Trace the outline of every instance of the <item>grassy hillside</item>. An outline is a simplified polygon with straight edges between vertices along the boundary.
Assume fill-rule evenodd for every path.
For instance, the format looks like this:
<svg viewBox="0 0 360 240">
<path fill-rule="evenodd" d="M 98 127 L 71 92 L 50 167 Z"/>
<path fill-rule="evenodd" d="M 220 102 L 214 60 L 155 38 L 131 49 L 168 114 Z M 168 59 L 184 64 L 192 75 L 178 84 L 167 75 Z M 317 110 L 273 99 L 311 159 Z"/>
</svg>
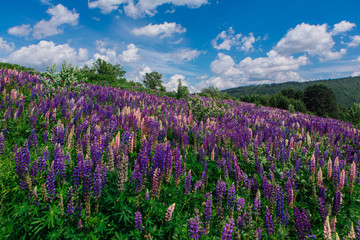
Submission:
<svg viewBox="0 0 360 240">
<path fill-rule="evenodd" d="M 234 97 L 240 97 L 246 95 L 258 94 L 263 95 L 267 94 L 271 95 L 279 93 L 282 89 L 287 88 L 300 89 L 304 90 L 306 87 L 315 83 L 323 83 L 328 86 L 332 88 L 336 96 L 338 103 L 343 104 L 350 107 L 353 102 L 360 102 L 360 96 L 359 92 L 360 88 L 360 77 L 346 77 L 348 78 L 331 79 L 327 80 L 323 80 L 304 82 L 289 82 L 277 84 L 256 85 L 240 87 L 224 90 L 226 92 L 230 95 Z"/>
</svg>

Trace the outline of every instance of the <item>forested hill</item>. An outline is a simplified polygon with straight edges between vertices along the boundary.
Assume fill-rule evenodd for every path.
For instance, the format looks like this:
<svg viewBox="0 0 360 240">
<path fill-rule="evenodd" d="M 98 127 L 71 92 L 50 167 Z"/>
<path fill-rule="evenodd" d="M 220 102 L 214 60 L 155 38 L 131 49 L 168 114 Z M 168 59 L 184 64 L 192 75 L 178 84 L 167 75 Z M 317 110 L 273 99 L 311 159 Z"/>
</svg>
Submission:
<svg viewBox="0 0 360 240">
<path fill-rule="evenodd" d="M 275 84 L 254 85 L 235 88 L 224 90 L 226 92 L 230 95 L 234 97 L 240 97 L 246 95 L 258 94 L 259 95 L 269 95 L 278 94 L 282 89 L 287 88 L 292 88 L 296 90 L 300 89 L 303 90 L 307 87 L 315 83 L 322 83 L 333 89 L 337 99 L 337 103 L 345 105 L 349 107 L 355 102 L 360 103 L 360 77 L 348 77 L 346 78 L 333 79 L 325 80 L 321 80 L 305 82 L 290 82 Z"/>
</svg>

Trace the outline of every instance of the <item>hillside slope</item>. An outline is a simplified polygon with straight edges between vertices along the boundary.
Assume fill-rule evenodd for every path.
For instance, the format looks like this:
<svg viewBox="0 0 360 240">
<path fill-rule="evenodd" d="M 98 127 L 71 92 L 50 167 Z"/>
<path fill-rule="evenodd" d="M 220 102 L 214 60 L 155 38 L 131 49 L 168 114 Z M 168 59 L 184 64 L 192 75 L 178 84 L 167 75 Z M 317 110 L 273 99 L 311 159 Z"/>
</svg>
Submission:
<svg viewBox="0 0 360 240">
<path fill-rule="evenodd" d="M 246 95 L 258 94 L 263 95 L 271 95 L 279 93 L 282 89 L 287 88 L 300 89 L 304 90 L 306 87 L 315 83 L 323 83 L 328 86 L 332 88 L 336 96 L 338 103 L 343 104 L 350 107 L 353 102 L 360 102 L 360 93 L 359 95 L 360 87 L 360 77 L 348 77 L 346 78 L 333 79 L 325 80 L 321 80 L 305 82 L 289 82 L 277 84 L 272 84 L 256 85 L 246 86 L 224 90 L 226 92 L 230 95 L 234 97 L 238 97 Z"/>
</svg>

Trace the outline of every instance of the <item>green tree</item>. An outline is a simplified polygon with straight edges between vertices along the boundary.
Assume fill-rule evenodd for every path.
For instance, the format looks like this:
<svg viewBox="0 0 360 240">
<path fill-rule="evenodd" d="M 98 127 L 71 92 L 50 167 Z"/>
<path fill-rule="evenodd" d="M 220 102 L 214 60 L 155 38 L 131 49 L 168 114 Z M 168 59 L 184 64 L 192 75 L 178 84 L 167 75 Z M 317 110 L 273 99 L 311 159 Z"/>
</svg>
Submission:
<svg viewBox="0 0 360 240">
<path fill-rule="evenodd" d="M 162 84 L 162 74 L 159 73 L 155 71 L 156 72 L 146 73 L 143 80 L 143 82 L 144 86 L 149 89 L 155 90 L 159 90 L 165 92 L 166 90 L 166 89 Z"/>
<path fill-rule="evenodd" d="M 281 90 L 280 93 L 281 94 L 286 97 L 290 99 L 294 99 L 301 100 L 303 97 L 303 91 L 299 89 L 300 90 L 296 90 L 292 88 L 285 88 Z"/>
<path fill-rule="evenodd" d="M 177 99 L 184 98 L 186 98 L 189 94 L 189 90 L 187 86 L 183 86 L 182 83 L 181 79 L 178 79 L 178 84 L 177 93 L 176 95 Z"/>
<path fill-rule="evenodd" d="M 126 83 L 125 72 L 126 74 L 126 72 L 120 64 L 112 65 L 114 64 L 109 63 L 104 60 L 99 58 L 94 62 L 92 67 L 90 69 L 89 67 L 85 65 L 81 70 L 79 74 L 79 79 L 81 79 L 90 83 L 103 84 L 108 84 L 112 86 L 119 86 L 125 83 Z"/>
<path fill-rule="evenodd" d="M 352 123 L 357 126 L 360 127 L 360 103 L 353 103 L 353 104 L 349 110 L 347 111 L 346 118 L 347 121 Z"/>
<path fill-rule="evenodd" d="M 337 113 L 336 98 L 332 89 L 324 84 L 314 84 L 309 86 L 304 90 L 304 94 L 303 101 L 305 103 L 307 110 L 308 110 L 319 116 L 326 117 L 326 116 L 335 117 L 336 119 Z"/>
</svg>

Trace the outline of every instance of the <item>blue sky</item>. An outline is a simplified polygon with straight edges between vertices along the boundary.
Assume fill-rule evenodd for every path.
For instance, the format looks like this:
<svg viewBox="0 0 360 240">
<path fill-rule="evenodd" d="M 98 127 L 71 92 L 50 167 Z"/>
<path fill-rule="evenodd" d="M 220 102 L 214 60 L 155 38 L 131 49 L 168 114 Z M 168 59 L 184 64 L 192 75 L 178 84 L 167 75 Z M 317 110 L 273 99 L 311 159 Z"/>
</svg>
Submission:
<svg viewBox="0 0 360 240">
<path fill-rule="evenodd" d="M 360 18 L 358 12 L 360 5 L 358 0 L 327 1 L 319 0 L 270 1 L 266 0 L 241 1 L 219 0 L 97 0 L 81 1 L 30 0 L 26 1 L 6 1 L 2 3 L 2 12 L 0 16 L 0 61 L 14 63 L 34 68 L 43 71 L 51 64 L 61 65 L 64 60 L 78 66 L 91 65 L 98 57 L 114 64 L 119 62 L 127 72 L 127 80 L 141 81 L 146 72 L 157 71 L 163 74 L 163 81 L 168 91 L 176 89 L 178 78 L 194 92 L 206 87 L 213 86 L 223 89 L 247 85 L 323 79 L 360 75 Z"/>
</svg>

